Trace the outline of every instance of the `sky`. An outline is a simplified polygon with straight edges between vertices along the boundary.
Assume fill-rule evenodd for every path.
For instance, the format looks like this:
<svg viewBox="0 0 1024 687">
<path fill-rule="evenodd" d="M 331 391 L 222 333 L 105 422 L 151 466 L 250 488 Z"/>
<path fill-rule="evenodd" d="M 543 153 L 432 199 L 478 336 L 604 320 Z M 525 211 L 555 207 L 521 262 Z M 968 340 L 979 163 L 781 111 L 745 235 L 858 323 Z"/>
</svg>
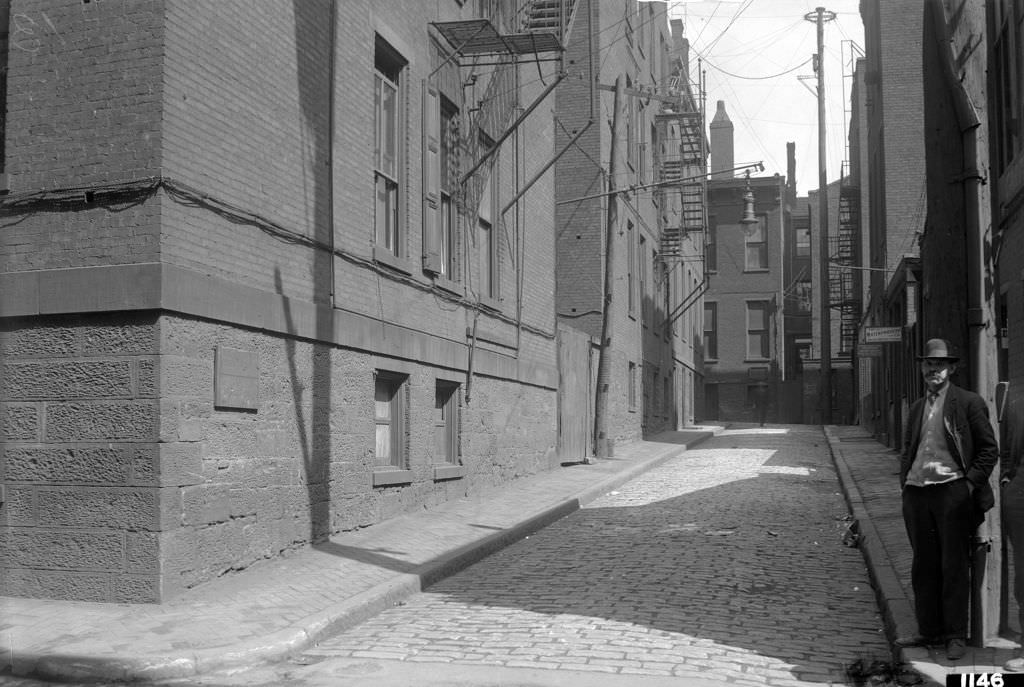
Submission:
<svg viewBox="0 0 1024 687">
<path fill-rule="evenodd" d="M 817 80 L 810 60 L 817 51 L 817 29 L 815 21 L 805 20 L 805 14 L 815 14 L 818 6 L 835 14 L 835 19 L 824 24 L 826 171 L 829 183 L 840 178 L 843 160 L 848 159 L 849 96 L 854 57 L 863 55 L 863 26 L 858 9 L 858 0 L 669 0 L 669 17 L 684 19 L 684 34 L 691 42 L 691 78 L 696 80 L 699 66 L 706 74 L 706 103 L 708 124 L 715 114 L 717 101 L 724 100 L 727 113 L 734 126 L 734 157 L 736 165 L 763 161 L 764 173 L 752 172 L 753 176 L 787 174 L 786 142 L 795 142 L 797 193 L 802 196 L 819 184 Z"/>
</svg>

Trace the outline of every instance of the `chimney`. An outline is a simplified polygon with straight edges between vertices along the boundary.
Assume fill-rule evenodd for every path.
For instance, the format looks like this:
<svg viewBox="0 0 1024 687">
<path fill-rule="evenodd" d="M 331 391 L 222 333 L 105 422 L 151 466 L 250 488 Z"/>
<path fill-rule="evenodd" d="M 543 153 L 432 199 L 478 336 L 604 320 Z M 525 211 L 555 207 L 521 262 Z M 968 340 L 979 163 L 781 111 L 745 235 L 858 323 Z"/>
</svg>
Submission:
<svg viewBox="0 0 1024 687">
<path fill-rule="evenodd" d="M 795 142 L 787 142 L 787 185 L 791 194 L 795 197 L 796 193 L 796 180 L 795 182 L 796 169 Z"/>
<path fill-rule="evenodd" d="M 682 72 L 688 79 L 690 74 L 689 55 L 689 41 L 684 35 L 684 24 L 682 20 L 674 17 L 670 22 L 671 33 L 674 45 L 672 52 L 673 58 L 678 59 L 682 65 Z"/>
<path fill-rule="evenodd" d="M 733 170 L 735 166 L 734 157 L 734 127 L 725 110 L 725 101 L 719 100 L 717 104 L 717 109 L 710 126 L 710 154 L 711 178 L 732 178 L 734 174 Z"/>
</svg>

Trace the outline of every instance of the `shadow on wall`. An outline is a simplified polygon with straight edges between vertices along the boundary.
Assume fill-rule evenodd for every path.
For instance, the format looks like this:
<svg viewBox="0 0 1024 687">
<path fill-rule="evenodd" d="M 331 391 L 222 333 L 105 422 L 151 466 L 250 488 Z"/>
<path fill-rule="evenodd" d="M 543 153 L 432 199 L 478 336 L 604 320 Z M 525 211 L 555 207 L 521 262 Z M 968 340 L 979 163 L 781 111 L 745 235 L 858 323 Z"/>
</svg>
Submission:
<svg viewBox="0 0 1024 687">
<path fill-rule="evenodd" d="M 303 131 L 313 139 L 304 149 L 311 151 L 312 159 L 305 160 L 306 197 L 312 199 L 313 234 L 315 242 L 310 278 L 315 302 L 326 307 L 316 307 L 316 342 L 331 341 L 333 334 L 333 254 L 321 246 L 333 246 L 332 176 L 331 169 L 333 140 L 329 128 L 333 123 L 333 115 L 323 116 L 332 109 L 333 70 L 327 67 L 333 63 L 334 3 L 329 0 L 293 0 L 299 103 L 303 118 Z M 316 343 L 312 346 L 312 405 L 307 423 L 302 404 L 302 391 L 295 373 L 295 342 L 290 338 L 287 344 L 292 376 L 297 429 L 302 440 L 303 462 L 310 515 L 310 542 L 319 542 L 329 537 L 331 525 L 331 508 L 329 483 L 331 394 L 332 390 L 331 345 Z M 280 269 L 275 267 L 275 283 L 278 293 L 282 292 Z M 294 331 L 290 313 L 286 312 L 289 331 Z"/>
</svg>

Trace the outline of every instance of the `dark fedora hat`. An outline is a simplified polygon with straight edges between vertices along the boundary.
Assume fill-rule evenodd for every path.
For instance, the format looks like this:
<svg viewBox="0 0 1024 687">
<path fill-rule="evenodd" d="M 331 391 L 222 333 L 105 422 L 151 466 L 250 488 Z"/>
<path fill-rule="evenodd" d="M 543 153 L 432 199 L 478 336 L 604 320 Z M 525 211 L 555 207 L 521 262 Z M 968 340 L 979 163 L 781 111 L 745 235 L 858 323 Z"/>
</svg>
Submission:
<svg viewBox="0 0 1024 687">
<path fill-rule="evenodd" d="M 954 362 L 960 360 L 952 345 L 949 341 L 939 338 L 934 338 L 926 341 L 924 354 L 918 357 L 919 360 L 934 359 L 946 360 Z"/>
</svg>

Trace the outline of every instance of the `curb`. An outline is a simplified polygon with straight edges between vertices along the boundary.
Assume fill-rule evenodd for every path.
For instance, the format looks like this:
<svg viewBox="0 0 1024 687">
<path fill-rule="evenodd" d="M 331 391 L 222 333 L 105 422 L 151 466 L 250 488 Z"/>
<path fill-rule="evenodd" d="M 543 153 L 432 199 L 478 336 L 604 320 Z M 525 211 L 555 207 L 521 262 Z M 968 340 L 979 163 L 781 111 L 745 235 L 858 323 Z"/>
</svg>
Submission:
<svg viewBox="0 0 1024 687">
<path fill-rule="evenodd" d="M 908 620 L 913 618 L 912 607 L 889 561 L 888 553 L 864 504 L 863 498 L 837 445 L 839 441 L 827 426 L 825 434 L 847 503 L 860 534 L 859 545 L 874 586 L 878 603 L 883 615 L 890 642 L 902 635 L 901 630 Z"/>
<path fill-rule="evenodd" d="M 861 551 L 875 594 L 878 607 L 881 612 L 893 659 L 899 665 L 910 666 L 928 656 L 926 650 L 911 648 L 903 649 L 896 647 L 894 642 L 897 637 L 914 634 L 906 628 L 915 628 L 913 608 L 889 560 L 888 553 L 874 523 L 870 518 L 860 491 L 838 446 L 839 441 L 829 426 L 823 428 L 844 496 L 859 534 L 858 547 Z M 913 670 L 924 680 L 923 685 L 940 685 L 919 670 Z"/>
<path fill-rule="evenodd" d="M 302 619 L 292 626 L 258 639 L 241 642 L 233 646 L 193 651 L 176 655 L 154 655 L 128 659 L 123 658 L 40 656 L 27 674 L 43 679 L 62 681 L 149 681 L 187 678 L 219 670 L 249 666 L 255 663 L 276 661 L 303 650 L 326 636 L 345 631 L 496 552 L 567 516 L 588 503 L 639 475 L 664 463 L 716 434 L 709 430 L 683 443 L 675 444 L 608 477 L 576 494 L 535 512 L 514 525 L 448 552 L 408 573 L 404 573 Z"/>
</svg>

